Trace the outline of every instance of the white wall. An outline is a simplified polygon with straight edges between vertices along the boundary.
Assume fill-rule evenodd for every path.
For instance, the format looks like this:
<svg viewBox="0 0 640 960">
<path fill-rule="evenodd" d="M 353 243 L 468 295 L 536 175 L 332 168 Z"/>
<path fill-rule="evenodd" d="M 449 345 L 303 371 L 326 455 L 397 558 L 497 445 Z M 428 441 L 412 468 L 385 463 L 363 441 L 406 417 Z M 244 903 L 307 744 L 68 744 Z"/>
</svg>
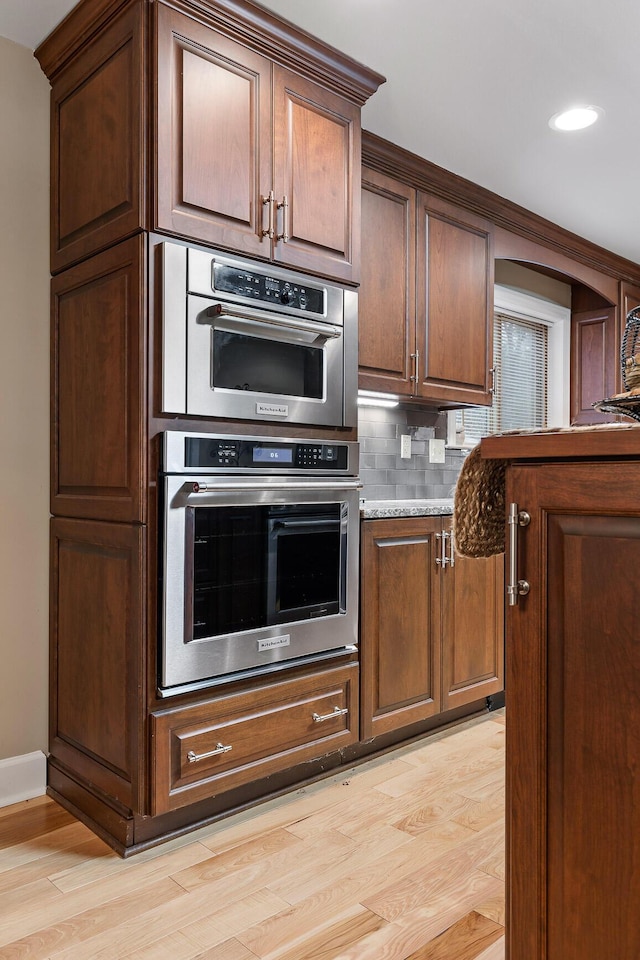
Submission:
<svg viewBox="0 0 640 960">
<path fill-rule="evenodd" d="M 49 84 L 30 50 L 0 37 L 0 527 L 0 760 L 47 748 L 49 432 Z"/>
</svg>

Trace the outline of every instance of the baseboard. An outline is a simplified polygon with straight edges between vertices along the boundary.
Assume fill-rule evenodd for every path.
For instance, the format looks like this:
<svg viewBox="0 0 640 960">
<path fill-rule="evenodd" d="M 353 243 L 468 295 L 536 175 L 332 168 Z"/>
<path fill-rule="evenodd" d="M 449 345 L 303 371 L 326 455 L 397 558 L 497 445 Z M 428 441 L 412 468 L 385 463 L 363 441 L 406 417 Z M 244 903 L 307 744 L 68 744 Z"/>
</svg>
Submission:
<svg viewBox="0 0 640 960">
<path fill-rule="evenodd" d="M 41 750 L 15 757 L 0 760 L 0 808 L 5 806 L 44 795 L 46 791 L 46 756 Z"/>
</svg>

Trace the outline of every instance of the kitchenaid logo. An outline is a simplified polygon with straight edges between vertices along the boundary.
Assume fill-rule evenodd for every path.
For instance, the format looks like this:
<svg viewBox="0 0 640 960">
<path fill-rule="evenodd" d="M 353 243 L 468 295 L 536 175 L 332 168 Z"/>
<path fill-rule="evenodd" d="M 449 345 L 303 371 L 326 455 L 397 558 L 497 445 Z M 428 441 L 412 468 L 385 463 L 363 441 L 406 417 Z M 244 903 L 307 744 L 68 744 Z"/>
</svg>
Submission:
<svg viewBox="0 0 640 960">
<path fill-rule="evenodd" d="M 256 413 L 258 414 L 274 416 L 287 417 L 289 414 L 289 409 L 288 405 L 284 404 L 279 405 L 266 403 L 257 402 L 256 405 Z"/>
<path fill-rule="evenodd" d="M 290 645 L 290 635 L 282 635 L 277 637 L 261 640 L 258 641 L 258 651 L 260 652 L 272 649 L 277 647 L 288 646 Z"/>
</svg>

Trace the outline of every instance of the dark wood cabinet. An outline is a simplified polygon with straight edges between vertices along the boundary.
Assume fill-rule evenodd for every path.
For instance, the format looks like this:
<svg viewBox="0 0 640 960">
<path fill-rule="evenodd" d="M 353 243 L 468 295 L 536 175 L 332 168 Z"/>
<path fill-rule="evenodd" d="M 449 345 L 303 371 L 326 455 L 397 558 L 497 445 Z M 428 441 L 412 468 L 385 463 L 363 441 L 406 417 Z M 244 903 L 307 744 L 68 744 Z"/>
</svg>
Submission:
<svg viewBox="0 0 640 960">
<path fill-rule="evenodd" d="M 485 220 L 377 170 L 365 167 L 363 173 L 362 208 L 362 279 L 360 291 L 359 384 L 364 389 L 380 390 L 447 405 L 490 404 L 493 316 L 493 260 L 490 225 Z"/>
<path fill-rule="evenodd" d="M 143 730 L 144 715 L 143 656 L 141 638 L 144 634 L 144 619 L 146 530 L 145 526 L 54 517 L 51 522 L 51 640 L 50 767 L 73 771 L 101 793 L 112 797 L 121 811 L 141 806 L 144 763 Z"/>
<path fill-rule="evenodd" d="M 268 195 L 272 181 L 272 152 L 271 63 L 263 56 L 206 25 L 164 5 L 158 3 L 156 23 L 157 72 L 157 178 L 155 226 L 160 231 L 242 251 L 253 256 L 270 257 L 270 240 L 262 235 L 268 221 L 262 200 Z"/>
<path fill-rule="evenodd" d="M 442 626 L 442 710 L 449 710 L 501 692 L 504 688 L 504 555 L 488 558 L 467 558 L 456 553 L 453 538 L 448 549 L 448 554 L 454 561 L 454 566 L 449 566 L 443 577 Z M 443 521 L 443 529 L 451 535 L 451 521 Z"/>
<path fill-rule="evenodd" d="M 52 82 L 52 267 L 53 273 L 137 232 L 154 230 L 267 259 L 353 284 L 359 281 L 361 106 L 384 78 L 302 34 L 287 30 L 267 11 L 244 0 L 206 1 L 195 5 L 133 0 L 119 16 L 111 16 L 109 0 L 93 0 L 93 20 L 86 0 L 38 51 L 39 60 Z M 91 44 L 82 44 L 89 29 L 94 33 Z"/>
<path fill-rule="evenodd" d="M 151 717 L 153 788 L 153 811 L 156 815 L 271 774 L 357 742 L 359 733 L 358 712 L 358 664 L 348 666 L 266 685 L 243 693 L 223 695 L 213 700 L 154 713 Z"/>
<path fill-rule="evenodd" d="M 633 960 L 640 955 L 640 929 L 635 912 L 628 907 L 640 897 L 640 835 L 637 828 L 637 771 L 640 764 L 640 659 L 637 640 L 637 571 L 640 560 L 640 510 L 636 491 L 640 482 L 640 430 L 613 428 L 556 436 L 497 438 L 482 443 L 486 456 L 508 458 L 506 500 L 529 514 L 530 524 L 518 528 L 516 576 L 530 583 L 529 593 L 507 608 L 507 688 L 508 702 L 507 779 L 507 955 L 514 960 L 545 960 L 557 957 L 566 960 Z"/>
<path fill-rule="evenodd" d="M 146 430 L 145 409 L 146 376 L 145 279 L 146 244 L 142 234 L 112 247 L 55 277 L 52 282 L 51 425 L 51 509 L 54 514 L 118 521 L 144 521 L 146 513 Z"/>
<path fill-rule="evenodd" d="M 358 742 L 358 663 L 353 650 L 342 654 L 340 670 L 294 665 L 280 684 L 258 675 L 214 687 L 207 694 L 181 691 L 168 705 L 157 691 L 158 559 L 161 548 L 158 512 L 159 433 L 170 429 L 235 431 L 233 424 L 158 417 L 157 246 L 165 236 L 194 240 L 355 284 L 358 278 L 361 146 L 360 108 L 384 78 L 246 0 L 81 0 L 36 52 L 52 87 L 51 265 L 52 269 L 51 663 L 50 792 L 124 855 L 344 762 L 343 749 Z M 212 736 L 232 736 L 233 754 L 222 770 L 209 761 L 192 774 L 188 751 L 206 752 Z M 317 427 L 312 435 L 335 437 L 334 429 Z"/>
<path fill-rule="evenodd" d="M 426 518 L 366 520 L 362 526 L 360 651 L 362 680 L 361 702 L 362 706 L 361 728 L 363 737 L 372 737 L 433 716 L 440 712 L 440 668 L 441 656 L 440 633 L 440 581 L 434 558 L 439 555 L 438 535 L 441 529 L 440 518 Z"/>
<path fill-rule="evenodd" d="M 491 404 L 491 386 L 494 265 L 489 224 L 471 213 L 420 192 L 418 196 L 417 217 L 417 315 L 416 322 L 417 376 L 416 393 L 421 397 L 453 404 Z"/>
<path fill-rule="evenodd" d="M 478 561 L 456 556 L 448 517 L 410 517 L 394 519 L 366 520 L 362 523 L 361 612 L 360 658 L 362 675 L 361 724 L 363 737 L 376 736 L 478 701 L 503 690 L 504 633 L 503 626 L 503 556 Z"/>
<path fill-rule="evenodd" d="M 612 396 L 616 392 L 619 375 L 619 352 L 616 328 L 617 320 L 617 311 L 615 306 L 598 309 L 573 312 L 571 319 L 571 422 L 574 426 L 616 420 L 615 415 L 602 413 L 593 408 L 592 403 Z"/>
<path fill-rule="evenodd" d="M 362 254 L 361 285 L 359 291 L 359 384 L 361 388 L 410 396 L 414 389 L 413 370 L 415 299 L 415 189 L 377 171 L 364 167 L 362 175 Z"/>
</svg>

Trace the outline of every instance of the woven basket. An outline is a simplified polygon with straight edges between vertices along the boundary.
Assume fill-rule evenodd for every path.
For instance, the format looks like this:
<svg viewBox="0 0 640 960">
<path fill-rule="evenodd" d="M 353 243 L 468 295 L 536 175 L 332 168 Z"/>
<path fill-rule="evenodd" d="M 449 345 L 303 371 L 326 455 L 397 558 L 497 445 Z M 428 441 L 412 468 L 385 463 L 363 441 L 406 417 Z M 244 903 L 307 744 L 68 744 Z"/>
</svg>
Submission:
<svg viewBox="0 0 640 960">
<path fill-rule="evenodd" d="M 623 382 L 627 392 L 637 389 L 640 385 L 640 307 L 636 307 L 627 314 L 621 349 L 621 367 Z"/>
</svg>

